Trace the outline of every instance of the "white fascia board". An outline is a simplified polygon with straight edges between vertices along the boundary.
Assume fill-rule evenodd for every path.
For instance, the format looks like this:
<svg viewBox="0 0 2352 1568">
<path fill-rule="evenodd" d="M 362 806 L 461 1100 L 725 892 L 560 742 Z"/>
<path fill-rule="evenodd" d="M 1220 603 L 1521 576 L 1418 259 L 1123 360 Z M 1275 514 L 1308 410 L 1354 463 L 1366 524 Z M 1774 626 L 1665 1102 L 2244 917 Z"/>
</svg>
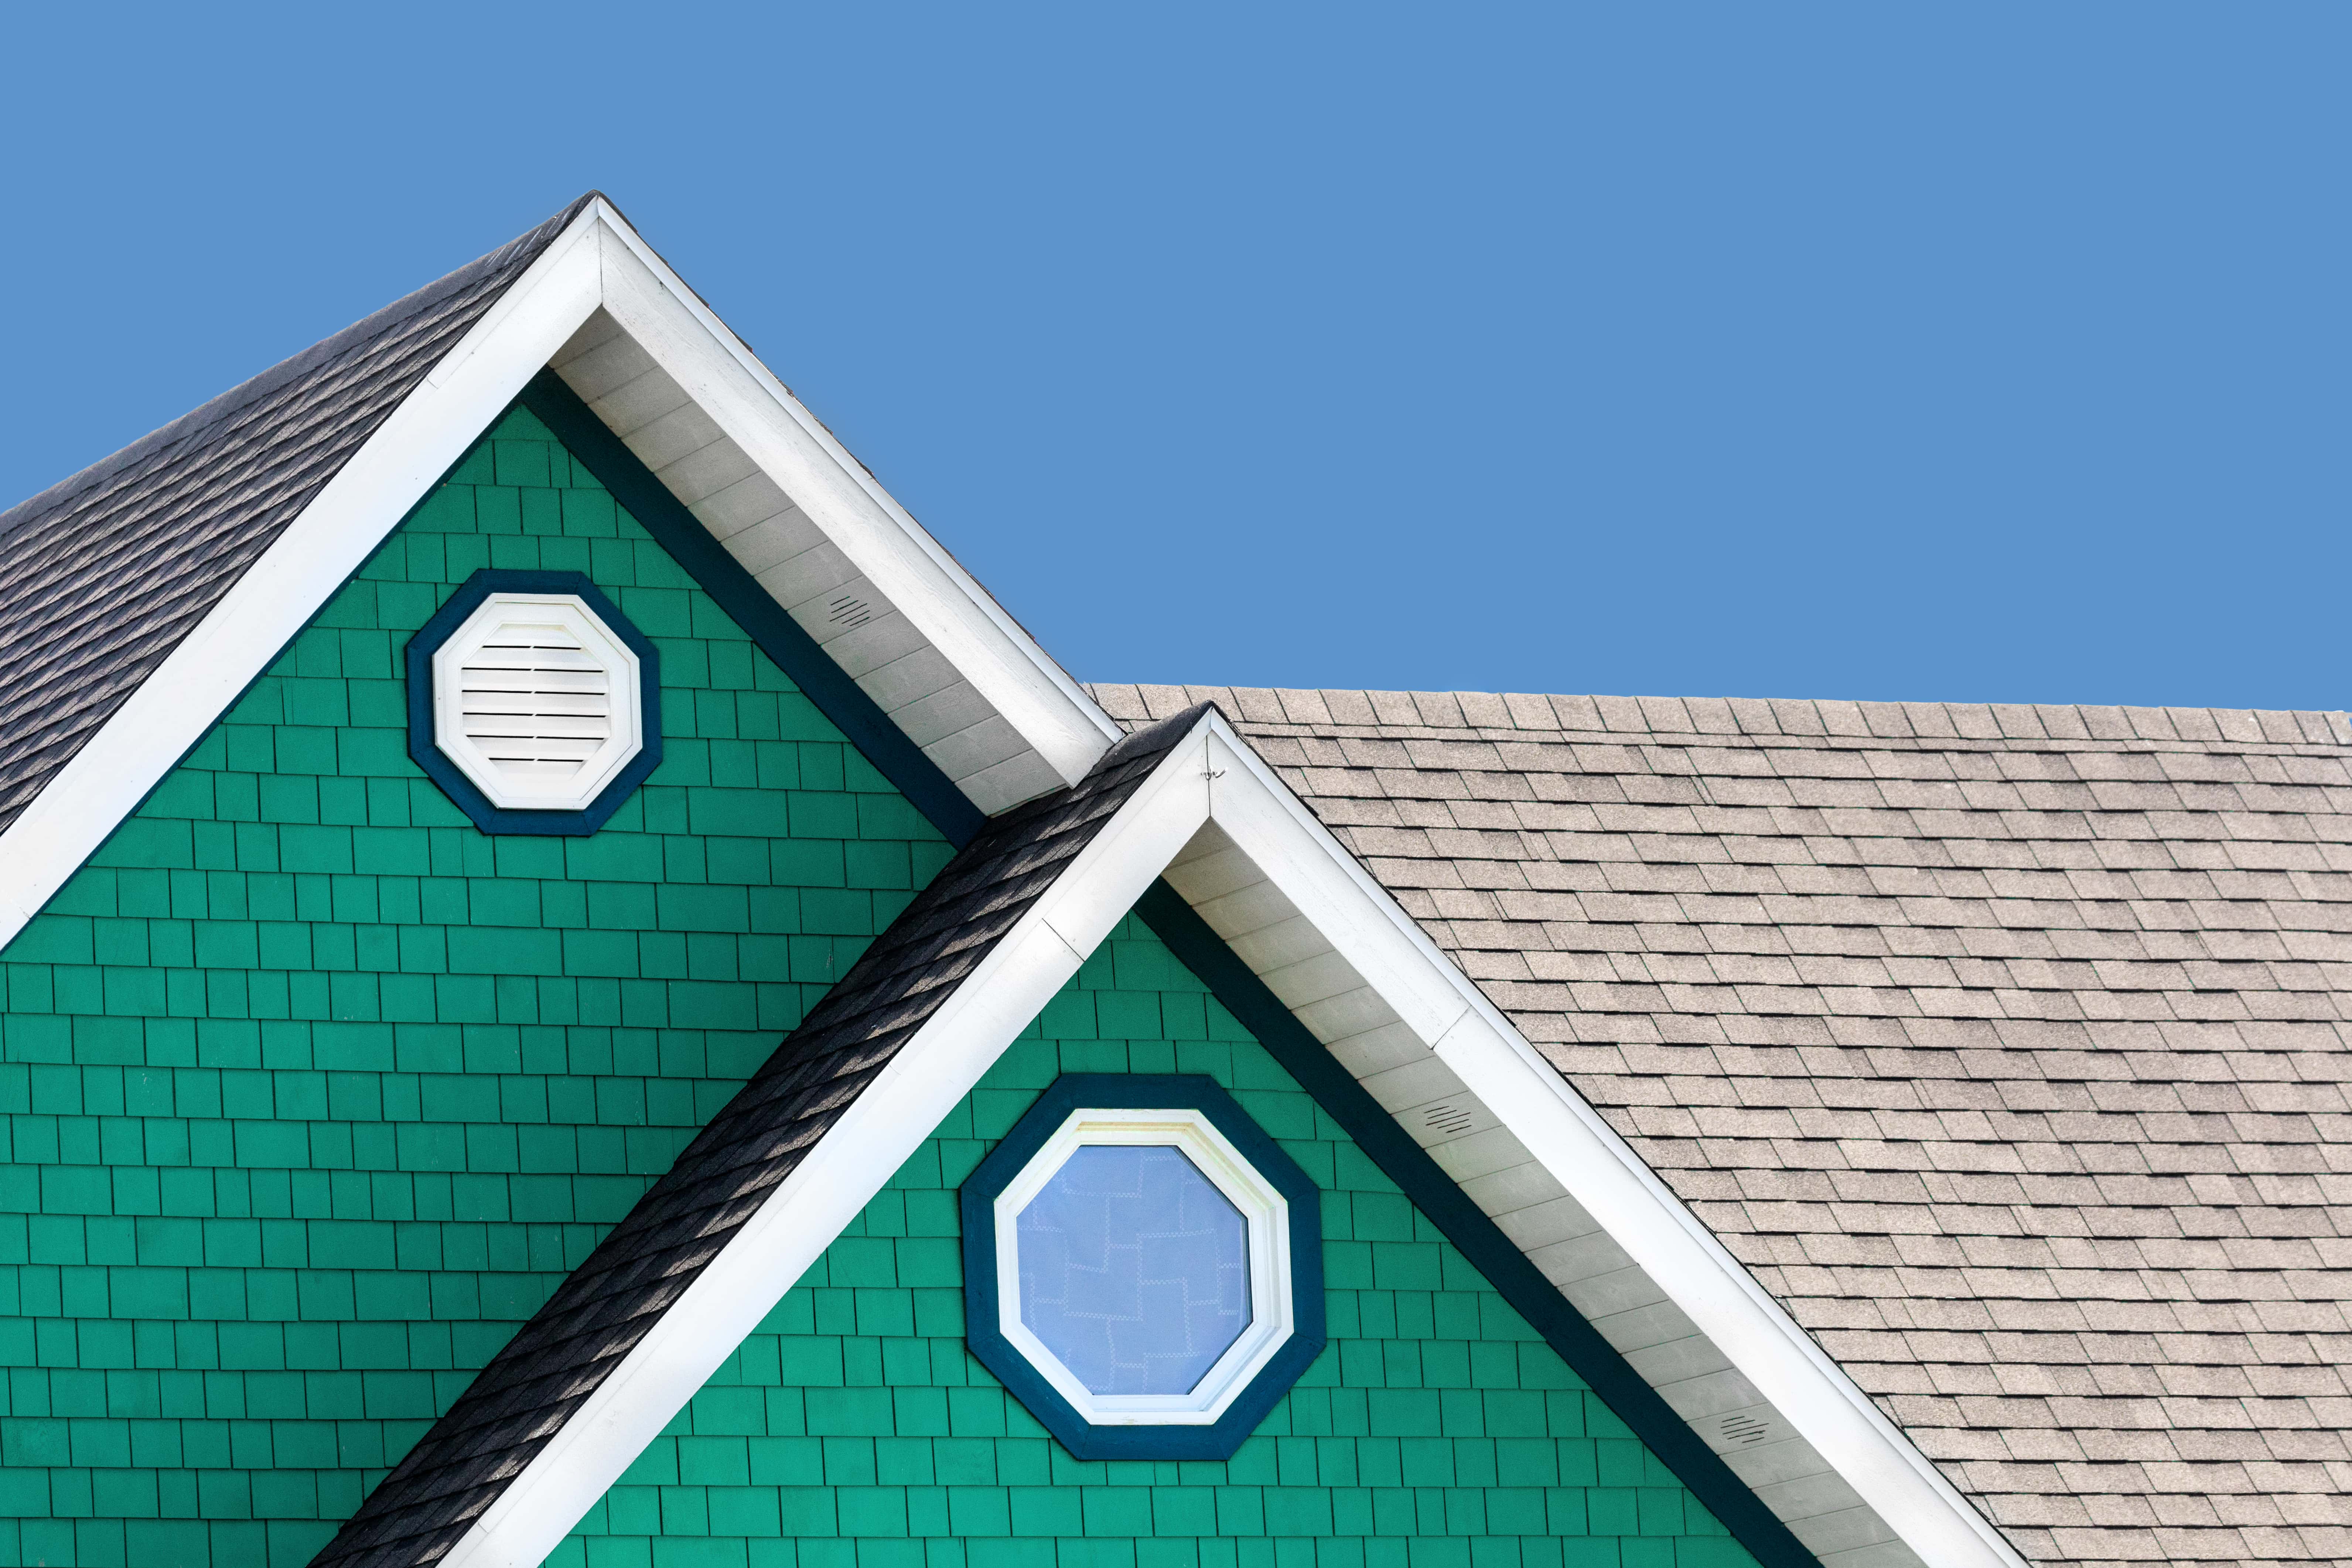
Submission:
<svg viewBox="0 0 2352 1568">
<path fill-rule="evenodd" d="M 1753 1278 L 1594 1109 L 1567 1082 L 1221 717 L 1209 720 L 1213 820 L 1436 1055 L 1931 1568 L 2025 1568 L 2024 1560 Z"/>
<path fill-rule="evenodd" d="M 2023 1560 L 1799 1328 L 1633 1151 L 1550 1067 L 1218 715 L 1210 715 L 1165 758 L 1152 777 L 861 1097 L 601 1389 L 507 1489 L 448 1558 L 449 1568 L 530 1568 L 551 1552 L 945 1117 L 1206 822 L 1214 822 L 1370 985 L 1926 1562 L 1937 1568 L 2024 1568 Z"/>
<path fill-rule="evenodd" d="M 305 625 L 592 313 L 601 299 L 598 225 L 584 211 L 509 288 L 176 647 L 0 836 L 0 946 L 12 940 Z"/>
<path fill-rule="evenodd" d="M 590 207 L 604 226 L 604 305 L 610 313 L 711 418 L 1069 784 L 1076 783 L 1124 732 L 971 576 L 902 508 L 606 203 L 599 199 Z"/>
<path fill-rule="evenodd" d="M 0 836 L 0 947 L 11 940 L 121 822 L 600 305 L 607 308 L 1066 781 L 1076 783 L 1122 731 L 846 451 L 601 198 L 592 202 L 452 348 L 283 533 Z"/>
<path fill-rule="evenodd" d="M 1492 1111 L 1886 1521 L 1932 1568 L 2026 1568 L 2021 1557 L 1781 1309 L 1586 1101 L 1544 1060 L 1220 716 L 1211 715 L 1182 742 L 842 1118 L 618 1369 L 451 1552 L 448 1568 L 530 1568 L 559 1543 L 965 1095 L 1203 826 L 1213 820 Z"/>
<path fill-rule="evenodd" d="M 887 1066 L 635 1348 L 446 1555 L 442 1568 L 536 1568 L 965 1097 L 1012 1041 L 1034 1019 L 1207 818 L 1208 795 L 1202 760 L 1206 738 L 1198 731 L 1167 755 L 1147 782 Z"/>
</svg>

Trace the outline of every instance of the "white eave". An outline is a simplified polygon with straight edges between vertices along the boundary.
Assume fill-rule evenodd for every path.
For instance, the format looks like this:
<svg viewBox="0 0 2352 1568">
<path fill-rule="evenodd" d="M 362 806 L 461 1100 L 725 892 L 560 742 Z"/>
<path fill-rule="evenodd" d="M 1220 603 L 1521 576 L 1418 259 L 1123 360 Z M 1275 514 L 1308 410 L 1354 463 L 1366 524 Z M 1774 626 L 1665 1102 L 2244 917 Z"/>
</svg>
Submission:
<svg viewBox="0 0 2352 1568">
<path fill-rule="evenodd" d="M 1827 1568 L 2025 1568 L 2021 1557 L 1788 1315 L 1221 719 L 1209 715 L 1160 762 L 1154 774 L 892 1061 L 543 1452 L 525 1468 L 446 1560 L 449 1568 L 522 1568 L 554 1546 L 951 1110 L 1142 894 L 1162 875 L 1240 957 Z"/>
<path fill-rule="evenodd" d="M 1080 778 L 1121 733 L 1109 718 L 877 482 L 687 287 L 605 200 L 595 197 L 542 252 L 200 622 L 0 836 L 0 945 L 39 910 L 542 368 L 552 365 L 985 816 Z M 861 608 L 829 621 L 845 595 Z"/>
<path fill-rule="evenodd" d="M 602 305 L 551 359 L 554 370 L 986 816 L 1080 779 L 1122 731 L 601 199 L 583 216 L 602 226 Z"/>
</svg>

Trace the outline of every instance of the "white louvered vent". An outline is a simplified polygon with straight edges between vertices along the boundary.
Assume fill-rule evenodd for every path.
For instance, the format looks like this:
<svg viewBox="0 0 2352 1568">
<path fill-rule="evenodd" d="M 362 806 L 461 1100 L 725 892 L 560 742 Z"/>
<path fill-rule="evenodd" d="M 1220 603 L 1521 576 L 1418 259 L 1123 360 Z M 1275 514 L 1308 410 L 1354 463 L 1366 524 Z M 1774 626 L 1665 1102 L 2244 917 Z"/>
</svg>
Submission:
<svg viewBox="0 0 2352 1568">
<path fill-rule="evenodd" d="M 503 776 L 569 781 L 610 738 L 613 730 L 611 674 L 571 630 L 553 619 L 541 623 L 505 620 L 472 651 L 459 672 L 463 732 Z"/>
<path fill-rule="evenodd" d="M 637 656 L 576 595 L 503 593 L 491 595 L 434 656 L 436 745 L 495 805 L 502 809 L 583 810 L 643 747 Z"/>
</svg>

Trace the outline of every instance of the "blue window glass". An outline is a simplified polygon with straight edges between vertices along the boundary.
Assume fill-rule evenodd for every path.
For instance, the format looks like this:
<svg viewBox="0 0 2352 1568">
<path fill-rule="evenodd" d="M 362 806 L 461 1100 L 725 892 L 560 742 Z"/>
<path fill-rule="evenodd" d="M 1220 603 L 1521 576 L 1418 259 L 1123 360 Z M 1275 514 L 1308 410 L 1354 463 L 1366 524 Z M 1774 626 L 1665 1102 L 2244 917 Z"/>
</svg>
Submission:
<svg viewBox="0 0 2352 1568">
<path fill-rule="evenodd" d="M 1085 1145 L 1075 1151 L 1017 1216 L 1021 1320 L 1087 1389 L 1097 1394 L 1180 1394 L 1188 1393 L 1250 1324 L 1248 1248 L 1245 1218 L 1180 1149 L 1157 1145 Z"/>
</svg>

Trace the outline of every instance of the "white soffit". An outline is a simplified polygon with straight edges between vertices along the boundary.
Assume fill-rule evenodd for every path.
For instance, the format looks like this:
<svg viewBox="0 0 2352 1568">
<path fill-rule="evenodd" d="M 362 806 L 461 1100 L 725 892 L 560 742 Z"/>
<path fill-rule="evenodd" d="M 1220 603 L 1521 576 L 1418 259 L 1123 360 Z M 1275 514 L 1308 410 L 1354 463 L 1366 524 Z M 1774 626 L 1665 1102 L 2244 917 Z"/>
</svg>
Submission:
<svg viewBox="0 0 2352 1568">
<path fill-rule="evenodd" d="M 14 938 L 539 372 L 561 357 L 568 382 L 593 385 L 587 359 L 600 347 L 614 363 L 614 328 L 642 348 L 654 374 L 638 394 L 677 389 L 667 414 L 618 432 L 710 528 L 741 561 L 785 546 L 803 520 L 829 553 L 763 560 L 753 573 L 986 814 L 1080 777 L 1119 736 L 1118 727 L 877 484 L 661 261 L 607 202 L 598 197 L 525 270 L 226 594 L 0 837 L 0 946 Z M 614 385 L 586 400 L 610 421 L 641 406 Z M 716 463 L 745 463 L 731 492 L 702 488 Z M 799 590 L 831 571 L 844 574 L 824 584 L 814 608 Z M 761 517 L 754 497 L 790 501 Z M 708 428 L 719 437 L 668 450 Z"/>
<path fill-rule="evenodd" d="M 603 306 L 551 359 L 552 368 L 778 602 L 985 815 L 1079 779 L 1123 732 L 609 207 L 599 201 L 590 212 L 604 223 Z"/>
<path fill-rule="evenodd" d="M 1828 1568 L 2024 1568 L 2023 1560 L 1801 1331 L 1218 717 L 1204 720 L 917 1035 L 446 1560 L 449 1568 L 525 1568 L 551 1551 L 965 1094 L 1159 875 L 1162 875 L 1569 1299 Z"/>
</svg>

